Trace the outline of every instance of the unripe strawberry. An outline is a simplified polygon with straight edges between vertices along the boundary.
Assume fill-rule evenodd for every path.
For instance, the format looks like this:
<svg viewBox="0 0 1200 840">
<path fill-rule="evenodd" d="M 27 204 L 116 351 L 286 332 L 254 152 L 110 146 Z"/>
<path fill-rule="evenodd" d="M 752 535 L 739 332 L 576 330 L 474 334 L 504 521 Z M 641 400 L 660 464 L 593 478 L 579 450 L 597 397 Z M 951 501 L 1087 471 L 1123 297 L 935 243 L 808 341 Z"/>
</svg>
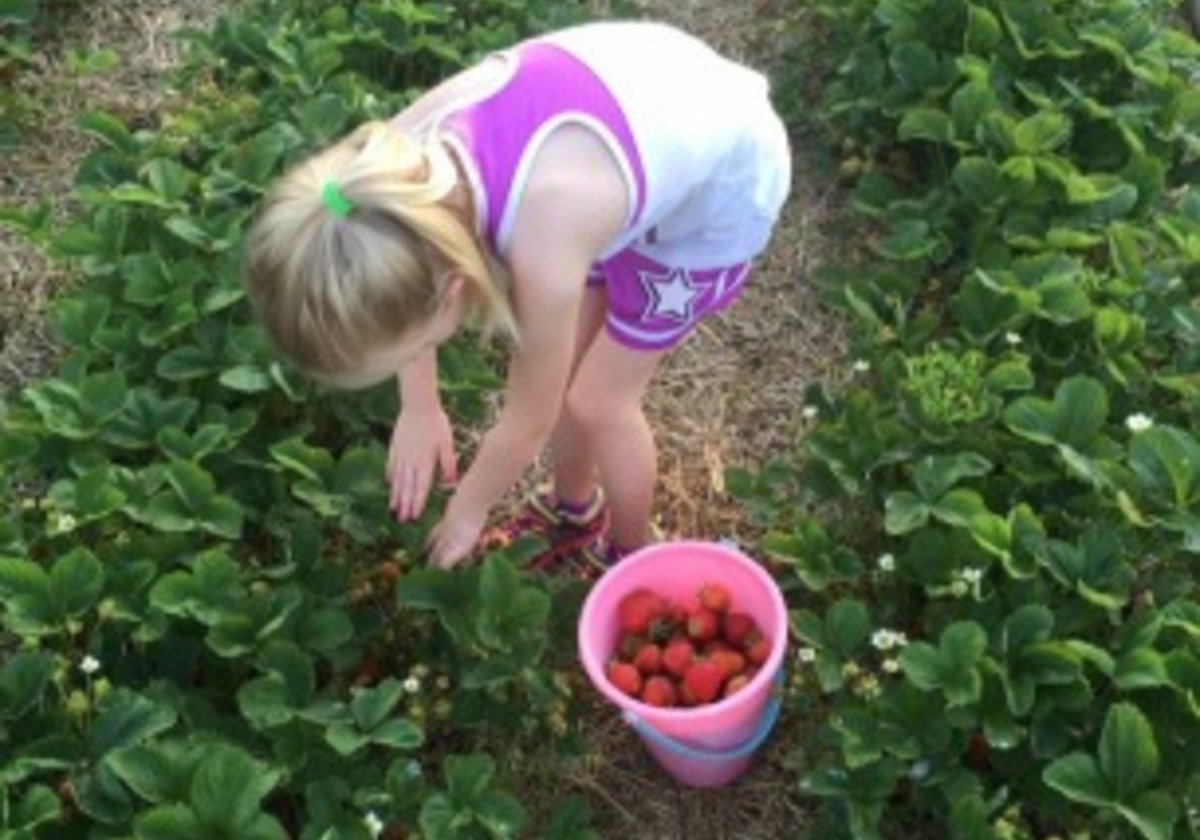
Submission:
<svg viewBox="0 0 1200 840">
<path fill-rule="evenodd" d="M 708 659 L 720 667 L 725 677 L 730 678 L 742 673 L 746 666 L 746 657 L 734 650 L 719 650 L 709 655 Z"/>
<path fill-rule="evenodd" d="M 723 697 L 729 697 L 741 690 L 749 683 L 751 678 L 745 674 L 739 674 L 729 679 L 726 684 L 723 693 Z"/>
<path fill-rule="evenodd" d="M 748 663 L 757 666 L 763 665 L 769 657 L 771 650 L 770 642 L 760 633 L 753 633 L 747 640 L 745 648 L 745 653 Z"/>
<path fill-rule="evenodd" d="M 683 676 L 683 685 L 695 699 L 698 704 L 710 703 L 719 697 L 725 678 L 724 673 L 719 665 L 710 661 L 703 660 L 695 662 Z"/>
<path fill-rule="evenodd" d="M 728 612 L 722 618 L 722 635 L 727 642 L 736 647 L 742 647 L 749 634 L 757 629 L 755 620 L 749 614 L 738 612 Z"/>
<path fill-rule="evenodd" d="M 645 644 L 637 651 L 632 660 L 632 664 L 644 675 L 651 675 L 659 673 L 662 669 L 663 650 L 658 645 L 651 642 Z"/>
<path fill-rule="evenodd" d="M 629 633 L 622 633 L 619 638 L 616 653 L 619 659 L 623 661 L 632 661 L 634 657 L 644 644 L 644 638 L 640 635 Z"/>
<path fill-rule="evenodd" d="M 718 613 L 724 613 L 730 608 L 732 599 L 728 589 L 723 584 L 715 582 L 707 582 L 700 587 L 697 596 L 701 606 Z"/>
<path fill-rule="evenodd" d="M 685 638 L 680 637 L 669 642 L 663 653 L 662 662 L 663 668 L 670 674 L 680 679 L 691 665 L 695 657 L 695 653 L 692 643 Z"/>
<path fill-rule="evenodd" d="M 696 642 L 706 642 L 716 638 L 719 631 L 719 617 L 717 613 L 704 607 L 698 607 L 690 612 L 687 623 L 687 635 Z"/>
<path fill-rule="evenodd" d="M 678 692 L 673 682 L 665 676 L 652 676 L 645 681 L 642 692 L 641 698 L 644 703 L 658 707 L 671 707 L 676 705 L 678 701 Z"/>
<path fill-rule="evenodd" d="M 631 697 L 638 697 L 642 687 L 642 681 L 641 674 L 632 664 L 618 661 L 611 661 L 607 669 L 607 675 L 610 681 L 618 690 Z"/>
</svg>

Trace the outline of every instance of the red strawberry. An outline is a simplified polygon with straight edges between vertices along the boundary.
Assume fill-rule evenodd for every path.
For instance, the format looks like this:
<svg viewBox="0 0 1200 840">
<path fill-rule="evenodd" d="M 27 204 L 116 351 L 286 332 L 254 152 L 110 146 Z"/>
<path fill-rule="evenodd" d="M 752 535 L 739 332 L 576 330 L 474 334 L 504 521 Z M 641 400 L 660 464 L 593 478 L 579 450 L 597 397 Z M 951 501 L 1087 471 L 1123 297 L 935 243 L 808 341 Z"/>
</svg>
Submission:
<svg viewBox="0 0 1200 840">
<path fill-rule="evenodd" d="M 662 664 L 666 672 L 680 679 L 690 666 L 695 658 L 695 653 L 692 643 L 684 637 L 678 637 L 667 644 L 663 653 Z"/>
<path fill-rule="evenodd" d="M 984 735 L 980 732 L 976 732 L 971 735 L 966 752 L 966 757 L 969 765 L 977 769 L 983 769 L 987 766 L 990 749 L 989 744 Z"/>
<path fill-rule="evenodd" d="M 641 699 L 645 704 L 661 707 L 671 707 L 676 705 L 678 701 L 678 693 L 674 683 L 669 678 L 661 676 L 652 676 L 646 680 L 642 690 Z"/>
<path fill-rule="evenodd" d="M 698 592 L 698 599 L 701 606 L 718 613 L 724 613 L 730 608 L 732 600 L 729 591 L 723 584 L 715 582 L 707 582 L 702 585 Z"/>
<path fill-rule="evenodd" d="M 738 674 L 729 679 L 726 684 L 722 696 L 727 698 L 741 690 L 750 682 L 751 677 L 743 673 L 744 674 Z"/>
<path fill-rule="evenodd" d="M 725 678 L 725 674 L 719 665 L 711 661 L 703 660 L 695 662 L 683 676 L 683 685 L 699 704 L 709 703 L 715 700 L 720 694 Z"/>
<path fill-rule="evenodd" d="M 632 660 L 632 664 L 644 675 L 651 675 L 659 673 L 663 666 L 663 652 L 660 646 L 652 642 L 645 644 L 637 651 Z"/>
<path fill-rule="evenodd" d="M 621 598 L 618 604 L 618 619 L 621 631 L 644 636 L 650 628 L 652 622 L 666 613 L 666 603 L 662 597 L 643 587 L 631 591 Z"/>
<path fill-rule="evenodd" d="M 742 673 L 746 666 L 746 658 L 741 654 L 735 651 L 729 650 L 719 650 L 709 655 L 709 661 L 716 663 L 721 669 L 726 678 L 730 678 Z"/>
<path fill-rule="evenodd" d="M 687 623 L 687 635 L 695 641 L 704 642 L 716 638 L 719 630 L 719 615 L 706 607 L 698 607 L 690 612 Z"/>
<path fill-rule="evenodd" d="M 630 696 L 637 697 L 641 691 L 642 681 L 640 673 L 631 663 L 615 661 L 610 662 L 607 671 L 608 678 L 617 689 Z"/>
<path fill-rule="evenodd" d="M 763 665 L 769 657 L 771 650 L 770 642 L 760 633 L 756 632 L 748 636 L 745 645 L 745 653 L 747 661 L 751 664 L 757 666 Z"/>
<path fill-rule="evenodd" d="M 727 642 L 736 647 L 742 647 L 748 635 L 757 630 L 756 622 L 749 614 L 738 612 L 728 612 L 722 618 L 722 634 Z"/>
</svg>

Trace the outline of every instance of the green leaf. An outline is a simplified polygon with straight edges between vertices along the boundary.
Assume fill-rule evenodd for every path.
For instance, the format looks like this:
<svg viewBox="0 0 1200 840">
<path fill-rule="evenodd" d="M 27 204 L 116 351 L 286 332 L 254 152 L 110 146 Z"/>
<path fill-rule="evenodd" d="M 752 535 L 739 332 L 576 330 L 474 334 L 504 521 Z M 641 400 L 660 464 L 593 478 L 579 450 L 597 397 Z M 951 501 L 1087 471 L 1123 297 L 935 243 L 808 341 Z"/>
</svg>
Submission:
<svg viewBox="0 0 1200 840">
<path fill-rule="evenodd" d="M 135 840 L 211 840 L 212 835 L 202 826 L 194 813 L 187 806 L 180 804 L 173 804 L 158 807 L 139 815 L 134 824 Z"/>
<path fill-rule="evenodd" d="M 57 669 L 53 655 L 38 651 L 18 651 L 9 655 L 0 670 L 0 720 L 17 720 L 41 701 L 47 685 Z"/>
<path fill-rule="evenodd" d="M 1138 708 L 1129 703 L 1118 703 L 1109 708 L 1099 746 L 1100 768 L 1116 801 L 1127 803 L 1150 787 L 1159 773 L 1159 755 L 1152 726 Z"/>
<path fill-rule="evenodd" d="M 176 712 L 165 704 L 125 690 L 120 690 L 107 695 L 101 711 L 89 731 L 89 750 L 92 756 L 97 759 L 114 750 L 139 744 L 171 728 L 176 722 Z"/>
<path fill-rule="evenodd" d="M 885 530 L 891 535 L 901 535 L 917 529 L 925 525 L 929 516 L 929 508 L 916 494 L 906 491 L 897 491 L 888 496 L 885 503 Z"/>
<path fill-rule="evenodd" d="M 1058 791 L 1070 800 L 1100 807 L 1108 806 L 1114 802 L 1114 795 L 1098 764 L 1091 756 L 1081 753 L 1073 753 L 1053 761 L 1043 772 L 1043 778 L 1046 784 Z"/>
<path fill-rule="evenodd" d="M 987 8 L 973 4 L 968 4 L 968 21 L 965 36 L 965 45 L 966 51 L 990 58 L 994 50 L 1003 38 L 1003 33 L 1000 22 L 996 16 Z"/>
<path fill-rule="evenodd" d="M 940 671 L 941 659 L 939 651 L 930 644 L 923 642 L 914 642 L 905 647 L 900 656 L 899 661 L 904 673 L 915 686 L 924 691 L 932 691 L 941 687 Z"/>
<path fill-rule="evenodd" d="M 825 629 L 825 642 L 844 657 L 852 657 L 868 638 L 871 630 L 871 622 L 869 610 L 862 601 L 848 599 L 842 599 L 831 606 L 826 616 Z"/>
<path fill-rule="evenodd" d="M 280 780 L 280 773 L 255 760 L 239 748 L 226 745 L 218 745 L 210 748 L 195 773 L 190 790 L 190 803 L 202 824 L 230 837 L 241 836 L 241 830 L 254 824 L 261 815 L 260 804 L 263 798 L 273 790 Z"/>
<path fill-rule="evenodd" d="M 82 615 L 94 606 L 102 593 L 105 579 L 103 566 L 88 549 L 80 547 L 72 550 L 58 559 L 53 565 L 50 575 L 50 596 L 64 616 L 77 617 Z"/>
<path fill-rule="evenodd" d="M 497 791 L 489 791 L 475 806 L 475 817 L 497 840 L 505 840 L 518 837 L 528 821 L 528 816 L 520 803 L 510 795 Z"/>
<path fill-rule="evenodd" d="M 916 261 L 932 255 L 940 246 L 940 240 L 933 234 L 929 223 L 922 219 L 906 219 L 895 224 L 890 232 L 881 239 L 877 247 L 878 252 L 883 256 L 898 261 Z"/>
<path fill-rule="evenodd" d="M 1014 130 L 1014 142 L 1017 151 L 1022 154 L 1038 155 L 1053 151 L 1067 142 L 1070 137 L 1072 126 L 1071 120 L 1064 114 L 1052 111 L 1041 111 L 1019 122 Z"/>
<path fill-rule="evenodd" d="M 109 113 L 101 111 L 89 111 L 82 114 L 77 118 L 76 123 L 82 130 L 100 139 L 113 149 L 126 154 L 135 154 L 138 148 L 137 142 L 127 127 L 120 119 Z"/>
<path fill-rule="evenodd" d="M 456 803 L 472 807 L 478 802 L 490 785 L 495 775 L 495 761 L 486 754 L 479 753 L 465 756 L 456 755 L 447 757 L 444 766 L 444 771 L 450 794 Z"/>
<path fill-rule="evenodd" d="M 422 729 L 410 720 L 403 718 L 393 718 L 376 727 L 371 734 L 371 740 L 375 743 L 401 750 L 411 750 L 416 749 L 424 743 L 424 733 Z"/>
<path fill-rule="evenodd" d="M 897 131 L 900 140 L 925 140 L 937 143 L 949 140 L 951 133 L 951 118 L 946 112 L 935 108 L 914 108 L 906 112 L 899 125 Z"/>
<path fill-rule="evenodd" d="M 373 688 L 362 688 L 356 689 L 350 705 L 354 720 L 362 731 L 369 732 L 382 723 L 395 707 L 403 695 L 402 683 L 393 678 L 388 678 Z"/>
<path fill-rule="evenodd" d="M 1121 803 L 1116 806 L 1119 813 L 1140 831 L 1147 840 L 1172 840 L 1175 835 L 1174 828 L 1179 816 L 1179 806 L 1175 799 L 1166 793 L 1152 791 L 1139 796 L 1134 803 Z"/>
<path fill-rule="evenodd" d="M 1140 490 L 1144 493 L 1172 507 L 1183 509 L 1191 507 L 1200 497 L 1200 444 L 1187 431 L 1164 425 L 1157 425 L 1152 428 L 1133 436 L 1129 445 L 1129 460 Z"/>
<path fill-rule="evenodd" d="M 1064 381 L 1057 389 L 1053 401 L 1030 396 L 1020 398 L 1006 409 L 1003 416 L 1005 423 L 1015 433 L 1032 441 L 1045 444 L 1061 444 L 1083 451 L 1087 450 L 1103 427 L 1108 415 L 1108 395 L 1103 385 L 1091 378 L 1078 376 Z"/>
<path fill-rule="evenodd" d="M 982 456 L 968 452 L 923 457 L 917 464 L 914 470 L 914 481 L 922 498 L 931 502 L 935 500 L 964 479 L 984 476 L 993 469 L 992 463 Z"/>
<path fill-rule="evenodd" d="M 953 182 L 968 199 L 981 206 L 985 207 L 1002 201 L 1007 191 L 1007 185 L 999 167 L 991 161 L 982 157 L 963 157 L 955 167 L 952 176 Z"/>
<path fill-rule="evenodd" d="M 119 779 L 145 801 L 161 805 L 187 799 L 193 773 L 202 755 L 202 750 L 190 749 L 178 743 L 168 742 L 160 744 L 141 744 L 112 751 L 105 760 Z"/>
</svg>

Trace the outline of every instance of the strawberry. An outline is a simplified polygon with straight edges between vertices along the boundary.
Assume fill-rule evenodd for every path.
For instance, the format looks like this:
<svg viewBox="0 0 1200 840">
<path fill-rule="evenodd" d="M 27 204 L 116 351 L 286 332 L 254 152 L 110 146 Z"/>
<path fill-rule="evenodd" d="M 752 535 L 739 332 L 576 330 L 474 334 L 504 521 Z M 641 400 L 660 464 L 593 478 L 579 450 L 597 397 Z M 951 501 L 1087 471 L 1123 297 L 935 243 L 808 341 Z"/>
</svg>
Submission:
<svg viewBox="0 0 1200 840">
<path fill-rule="evenodd" d="M 716 638 L 719 630 L 719 617 L 717 613 L 707 608 L 700 606 L 690 612 L 686 627 L 687 635 L 695 641 L 704 642 Z"/>
<path fill-rule="evenodd" d="M 990 750 L 990 746 L 984 735 L 980 732 L 975 732 L 971 736 L 967 746 L 966 755 L 968 764 L 974 768 L 982 770 L 988 765 L 988 758 Z"/>
<path fill-rule="evenodd" d="M 709 703 L 715 700 L 720 694 L 725 677 L 724 672 L 718 664 L 708 660 L 701 660 L 694 663 L 685 673 L 683 679 L 683 685 L 699 704 Z"/>
<path fill-rule="evenodd" d="M 646 704 L 659 707 L 671 707 L 676 705 L 678 701 L 678 692 L 674 684 L 669 678 L 661 676 L 651 676 L 646 680 L 642 690 L 641 699 Z"/>
<path fill-rule="evenodd" d="M 692 663 L 695 657 L 695 653 L 692 643 L 684 637 L 677 637 L 668 643 L 663 653 L 662 660 L 663 668 L 670 674 L 678 678 L 682 677 Z"/>
<path fill-rule="evenodd" d="M 665 615 L 667 608 L 665 600 L 660 596 L 645 588 L 637 588 L 624 595 L 618 603 L 618 618 L 620 629 L 624 632 L 643 636 L 648 632 L 653 621 Z"/>
<path fill-rule="evenodd" d="M 722 616 L 721 628 L 722 634 L 726 641 L 735 647 L 742 647 L 749 634 L 757 630 L 756 622 L 749 614 L 738 612 L 729 612 Z"/>
<path fill-rule="evenodd" d="M 632 697 L 638 697 L 642 687 L 642 680 L 640 672 L 632 664 L 615 660 L 610 662 L 606 672 L 610 681 L 618 690 Z"/>
<path fill-rule="evenodd" d="M 651 675 L 659 673 L 663 666 L 663 649 L 657 644 L 651 642 L 643 645 L 636 653 L 632 659 L 632 663 L 643 675 Z"/>
<path fill-rule="evenodd" d="M 727 698 L 744 688 L 750 682 L 751 677 L 743 673 L 744 674 L 738 674 L 730 678 L 726 683 L 722 696 Z"/>
<path fill-rule="evenodd" d="M 732 599 L 728 589 L 723 584 L 715 582 L 707 582 L 700 587 L 697 594 L 698 600 L 701 606 L 718 613 L 725 613 L 730 608 Z"/>
<path fill-rule="evenodd" d="M 721 669 L 725 677 L 731 678 L 742 673 L 746 666 L 746 658 L 740 653 L 730 650 L 719 650 L 709 655 L 709 661 L 716 663 Z"/>
<path fill-rule="evenodd" d="M 642 636 L 630 633 L 622 633 L 619 638 L 616 653 L 617 657 L 623 661 L 632 661 L 634 657 L 644 644 L 645 642 Z"/>
<path fill-rule="evenodd" d="M 755 632 L 747 637 L 745 648 L 745 655 L 748 663 L 756 666 L 760 666 L 764 664 L 769 656 L 771 651 L 771 646 L 769 641 L 761 633 Z"/>
<path fill-rule="evenodd" d="M 728 652 L 736 650 L 730 644 L 721 638 L 717 638 L 708 642 L 703 645 L 703 656 L 711 656 L 720 652 Z"/>
</svg>

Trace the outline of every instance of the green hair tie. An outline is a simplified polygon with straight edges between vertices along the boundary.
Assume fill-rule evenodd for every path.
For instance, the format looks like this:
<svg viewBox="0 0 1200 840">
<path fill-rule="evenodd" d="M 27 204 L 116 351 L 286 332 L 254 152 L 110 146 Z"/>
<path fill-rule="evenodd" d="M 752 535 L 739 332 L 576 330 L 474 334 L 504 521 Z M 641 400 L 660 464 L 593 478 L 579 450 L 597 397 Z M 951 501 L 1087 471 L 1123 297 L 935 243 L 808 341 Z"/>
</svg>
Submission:
<svg viewBox="0 0 1200 840">
<path fill-rule="evenodd" d="M 355 209 L 355 205 L 343 194 L 339 185 L 336 181 L 330 180 L 325 183 L 321 193 L 323 202 L 331 214 L 340 218 L 345 218 Z"/>
</svg>

